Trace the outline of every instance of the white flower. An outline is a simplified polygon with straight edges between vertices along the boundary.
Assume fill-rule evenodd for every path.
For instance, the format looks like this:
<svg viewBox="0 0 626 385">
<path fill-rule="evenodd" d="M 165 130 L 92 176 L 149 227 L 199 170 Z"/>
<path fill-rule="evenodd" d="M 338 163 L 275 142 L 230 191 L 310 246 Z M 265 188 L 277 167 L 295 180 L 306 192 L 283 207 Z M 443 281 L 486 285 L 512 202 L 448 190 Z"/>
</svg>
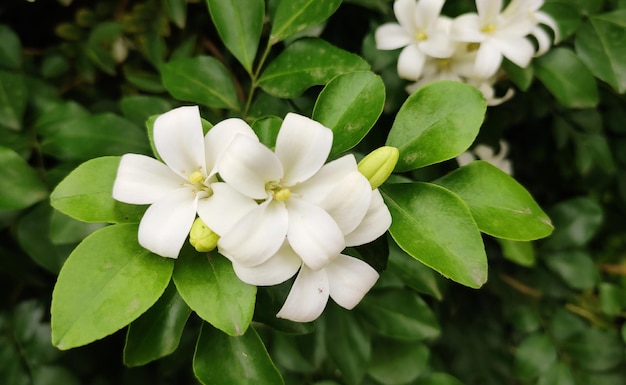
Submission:
<svg viewBox="0 0 626 385">
<path fill-rule="evenodd" d="M 332 131 L 311 119 L 290 112 L 284 119 L 277 138 L 274 152 L 250 137 L 241 135 L 234 139 L 220 160 L 219 173 L 224 182 L 213 184 L 214 197 L 199 213 L 207 225 L 221 237 L 218 243 L 218 250 L 236 264 L 251 267 L 264 263 L 275 254 L 287 239 L 290 246 L 308 267 L 314 270 L 322 269 L 345 248 L 346 242 L 343 234 L 348 234 L 360 224 L 366 214 L 371 201 L 371 190 L 368 180 L 359 173 L 353 156 L 349 155 L 325 165 L 332 143 Z"/>
<path fill-rule="evenodd" d="M 460 166 L 466 165 L 476 160 L 475 153 L 478 158 L 491 164 L 508 174 L 512 176 L 512 165 L 510 160 L 505 158 L 507 157 L 509 146 L 505 141 L 501 140 L 500 143 L 500 151 L 496 154 L 493 148 L 482 144 L 477 145 L 473 150 L 473 153 L 468 151 L 461 154 L 456 158 Z"/>
<path fill-rule="evenodd" d="M 536 18 L 532 17 L 532 13 L 516 10 L 500 12 L 502 5 L 502 0 L 476 0 L 478 14 L 472 13 L 459 16 L 452 22 L 451 33 L 453 38 L 459 41 L 473 43 L 480 43 L 474 67 L 474 76 L 485 79 L 494 75 L 500 66 L 503 56 L 510 60 L 520 67 L 527 67 L 535 52 L 533 44 L 525 37 L 534 31 L 537 24 Z"/>
<path fill-rule="evenodd" d="M 559 41 L 559 32 L 557 24 L 551 16 L 539 10 L 544 5 L 544 0 L 512 0 L 511 2 L 503 12 L 503 16 L 507 18 L 515 18 L 517 13 L 524 13 L 528 17 L 533 18 L 537 24 L 542 24 L 549 26 L 554 31 L 554 42 Z M 550 46 L 550 39 L 547 33 L 540 27 L 536 25 L 530 33 L 537 40 L 538 48 L 535 56 L 539 56 L 547 52 Z"/>
<path fill-rule="evenodd" d="M 466 82 L 481 91 L 486 100 L 488 106 L 496 106 L 507 101 L 513 97 L 515 93 L 514 89 L 510 87 L 502 97 L 496 97 L 495 92 L 494 85 L 496 81 L 495 76 L 490 79 L 484 79 L 470 78 Z"/>
<path fill-rule="evenodd" d="M 467 78 L 473 75 L 474 64 L 476 57 L 476 51 L 471 49 L 468 44 L 457 44 L 457 47 L 452 55 L 447 58 L 440 58 L 428 57 L 425 62 L 421 78 L 416 82 L 408 85 L 406 89 L 408 93 L 412 93 L 423 86 L 432 82 L 445 80 L 465 82 Z"/>
<path fill-rule="evenodd" d="M 417 80 L 421 75 L 424 64 L 428 56 L 440 58 L 450 57 L 454 50 L 454 45 L 447 34 L 451 22 L 448 18 L 439 16 L 445 0 L 395 0 L 394 5 L 394 13 L 399 23 L 388 23 L 381 26 L 375 31 L 375 39 L 377 48 L 383 50 L 391 50 L 404 47 L 398 59 L 398 73 L 401 78 L 412 80 Z"/>
<path fill-rule="evenodd" d="M 276 316 L 298 322 L 307 322 L 315 320 L 324 310 L 329 297 L 342 307 L 350 309 L 357 305 L 378 279 L 379 273 L 364 261 L 344 254 L 339 254 L 323 268 L 316 271 L 308 267 L 291 248 L 286 241 L 276 254 L 260 265 L 248 267 L 233 262 L 234 270 L 240 279 L 249 284 L 265 286 L 278 284 L 287 280 L 298 272 L 298 275 L 283 306 Z M 371 191 L 371 201 L 366 215 L 356 229 L 344 235 L 347 246 L 356 246 L 371 242 L 381 236 L 391 224 L 391 216 L 378 190 Z"/>
<path fill-rule="evenodd" d="M 154 144 L 157 152 L 164 162 L 142 155 L 134 154 L 126 154 L 121 159 L 113 189 L 113 198 L 119 201 L 132 204 L 150 204 L 141 221 L 138 234 L 139 243 L 148 250 L 165 257 L 176 258 L 189 232 L 198 211 L 210 200 L 213 193 L 211 186 L 216 181 L 217 163 L 221 154 L 236 135 L 249 138 L 257 138 L 248 126 L 233 119 L 226 120 L 214 126 L 204 138 L 198 107 L 180 107 L 158 117 L 154 124 Z"/>
</svg>

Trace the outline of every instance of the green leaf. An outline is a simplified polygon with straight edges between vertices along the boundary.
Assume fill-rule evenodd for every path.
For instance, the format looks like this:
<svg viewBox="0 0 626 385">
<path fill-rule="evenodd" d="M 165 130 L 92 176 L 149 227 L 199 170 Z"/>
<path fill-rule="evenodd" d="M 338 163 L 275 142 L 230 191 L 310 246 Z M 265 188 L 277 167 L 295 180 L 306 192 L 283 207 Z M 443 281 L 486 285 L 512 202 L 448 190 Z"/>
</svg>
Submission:
<svg viewBox="0 0 626 385">
<path fill-rule="evenodd" d="M 545 242 L 545 247 L 552 250 L 559 250 L 584 246 L 596 233 L 603 221 L 604 217 L 602 207 L 593 199 L 585 197 L 580 197 L 561 202 L 552 208 L 549 212 L 556 230 Z"/>
<path fill-rule="evenodd" d="M 460 168 L 433 182 L 446 188 L 459 196 L 468 206 L 480 230 L 495 237 L 514 240 L 527 241 L 545 237 L 551 234 L 553 227 L 548 217 L 534 200 L 528 191 L 510 176 L 496 167 L 484 161 L 474 161 Z"/>
<path fill-rule="evenodd" d="M 307 28 L 318 24 L 324 21 L 332 15 L 337 9 L 341 3 L 341 0 L 281 0 L 273 18 L 271 34 L 270 35 L 270 43 L 274 44 Z"/>
<path fill-rule="evenodd" d="M 509 76 L 511 80 L 519 88 L 523 91 L 527 91 L 531 84 L 534 77 L 534 71 L 532 66 L 530 65 L 524 68 L 522 68 L 513 63 L 509 60 L 503 60 L 502 67 Z"/>
<path fill-rule="evenodd" d="M 557 100 L 559 103 L 568 108 L 591 108 L 597 105 L 599 100 L 597 86 L 594 77 L 590 71 L 576 54 L 567 48 L 554 48 L 545 55 L 535 60 L 534 66 L 536 75 Z M 576 82 L 571 80 L 576 78 Z"/>
<path fill-rule="evenodd" d="M 47 197 L 48 193 L 48 189 L 39 177 L 36 171 L 30 167 L 28 163 L 18 154 L 14 151 L 6 147 L 0 146 L 0 178 L 0 210 L 13 210 L 25 208 Z"/>
<path fill-rule="evenodd" d="M 383 290 L 374 290 L 365 297 L 359 306 L 359 311 L 364 317 L 375 329 L 378 334 L 397 339 L 413 341 L 436 338 L 441 332 L 434 314 L 425 302 L 414 292 L 404 289 L 385 289 Z"/>
<path fill-rule="evenodd" d="M 284 384 L 282 377 L 268 354 L 263 342 L 253 328 L 249 328 L 242 336 L 235 337 L 227 335 L 204 323 L 196 347 L 193 362 L 194 373 L 201 383 L 207 385 L 211 384 L 232 385 L 277 385 Z"/>
<path fill-rule="evenodd" d="M 537 378 L 541 374 L 545 372 L 556 362 L 557 356 L 556 350 L 549 337 L 543 334 L 533 334 L 525 338 L 515 352 L 515 371 L 520 378 L 527 381 Z"/>
<path fill-rule="evenodd" d="M 560 41 L 564 41 L 576 32 L 580 26 L 584 12 L 581 8 L 580 4 L 576 4 L 576 1 L 567 1 L 563 2 L 560 0 L 548 0 L 541 9 L 542 12 L 545 12 L 551 16 L 557 24 L 559 31 L 559 35 Z"/>
<path fill-rule="evenodd" d="M 274 148 L 276 143 L 276 139 L 281 126 L 283 121 L 280 117 L 271 116 L 263 118 L 257 120 L 253 123 L 252 128 L 263 144 L 270 148 Z"/>
<path fill-rule="evenodd" d="M 497 240 L 501 247 L 504 258 L 519 265 L 529 267 L 534 266 L 536 259 L 535 251 L 532 242 L 519 241 L 497 238 Z"/>
<path fill-rule="evenodd" d="M 174 285 L 170 284 L 164 294 L 150 309 L 131 324 L 128 329 L 124 351 L 124 364 L 128 366 L 137 366 L 142 365 L 165 356 L 175 351 L 178 345 L 186 323 L 191 313 L 189 308 L 178 294 Z"/>
<path fill-rule="evenodd" d="M 190 308 L 203 319 L 224 332 L 232 336 L 239 336 L 245 333 L 251 321 L 254 309 L 256 288 L 239 280 L 233 270 L 231 263 L 224 257 L 216 253 L 208 254 L 200 254 L 188 247 L 183 249 L 177 262 L 174 274 L 174 281 L 181 296 Z"/>
<path fill-rule="evenodd" d="M 612 12 L 594 16 L 589 19 L 576 34 L 575 46 L 578 56 L 593 73 L 597 77 L 606 82 L 618 93 L 626 93 L 626 8 Z"/>
<path fill-rule="evenodd" d="M 412 341 L 398 341 L 386 339 L 384 340 L 375 340 L 372 351 L 372 358 L 368 370 L 368 374 L 377 381 L 385 385 L 407 384 L 414 380 L 419 376 L 424 374 L 428 369 L 429 350 L 425 345 L 416 343 Z"/>
<path fill-rule="evenodd" d="M 464 83 L 447 81 L 428 84 L 407 98 L 397 114 L 387 139 L 386 145 L 397 147 L 400 152 L 400 157 L 395 171 L 408 171 L 453 158 L 467 149 L 472 143 L 476 137 L 483 121 L 486 108 L 485 99 L 477 89 Z"/>
<path fill-rule="evenodd" d="M 624 346 L 621 340 L 617 334 L 610 330 L 603 330 L 588 327 L 580 333 L 574 335 L 564 342 L 562 346 L 563 351 L 577 364 L 581 367 L 593 371 L 605 371 L 613 368 L 620 364 L 624 358 Z"/>
<path fill-rule="evenodd" d="M 51 135 L 60 130 L 71 121 L 81 118 L 86 118 L 91 114 L 81 105 L 75 102 L 70 101 L 61 103 L 45 111 L 35 122 L 35 129 L 39 135 L 46 137 Z"/>
<path fill-rule="evenodd" d="M 28 91 L 22 75 L 6 71 L 0 70 L 0 124 L 16 131 L 21 130 L 23 124 L 22 120 L 25 112 L 28 96 Z"/>
<path fill-rule="evenodd" d="M 418 379 L 419 380 L 413 384 L 415 385 L 465 385 L 457 379 L 451 375 L 446 373 L 432 373 L 426 377 Z"/>
<path fill-rule="evenodd" d="M 22 48 L 19 36 L 9 27 L 0 23 L 0 67 L 11 70 L 19 70 L 22 64 Z"/>
<path fill-rule="evenodd" d="M 467 205 L 456 195 L 448 190 L 436 185 L 425 183 L 408 183 L 383 186 L 382 191 L 393 220 L 389 230 L 396 243 L 411 256 L 445 276 L 459 283 L 474 288 L 480 287 L 487 279 L 487 260 L 480 232 Z"/>
<path fill-rule="evenodd" d="M 356 385 L 361 384 L 367 369 L 367 364 L 371 359 L 371 347 L 369 335 L 360 323 L 356 317 L 351 317 L 348 311 L 333 304 L 327 307 L 325 313 L 325 339 L 328 355 L 332 361 L 336 366 L 347 384 L 352 385 Z"/>
<path fill-rule="evenodd" d="M 226 108 L 237 111 L 240 109 L 234 84 L 229 72 L 219 60 L 209 56 L 199 56 L 192 58 L 182 58 L 171 61 L 162 66 L 161 73 L 163 84 L 170 94 L 179 100 L 196 103 L 210 107 L 219 108 Z"/>
<path fill-rule="evenodd" d="M 292 98 L 300 95 L 311 86 L 325 84 L 333 78 L 338 75 L 350 72 L 369 69 L 369 64 L 360 57 L 336 47 L 320 39 L 314 38 L 303 38 L 291 44 L 277 57 L 269 64 L 259 79 L 259 84 L 262 89 L 271 95 L 283 98 Z"/>
<path fill-rule="evenodd" d="M 165 0 L 165 10 L 169 18 L 175 25 L 181 29 L 185 27 L 187 15 L 187 0 Z"/>
<path fill-rule="evenodd" d="M 107 222 L 112 223 L 139 222 L 145 210 L 145 206 L 131 205 L 116 201 L 112 196 L 112 190 L 121 157 L 103 157 L 90 160 L 82 164 L 73 171 L 62 181 L 56 187 L 50 196 L 51 203 L 54 208 L 71 217 L 86 222 Z"/>
<path fill-rule="evenodd" d="M 244 67 L 248 73 L 252 73 L 252 67 L 258 47 L 263 25 L 265 13 L 265 4 L 263 0 L 206 0 L 212 20 L 223 43 Z"/>
<path fill-rule="evenodd" d="M 166 112 L 172 109 L 172 104 L 167 100 L 159 97 L 142 95 L 134 95 L 125 97 L 120 100 L 120 107 L 122 112 L 125 117 L 139 126 L 144 127 L 148 118 L 154 115 L 158 115 Z"/>
<path fill-rule="evenodd" d="M 594 288 L 599 279 L 599 275 L 592 259 L 585 251 L 570 250 L 566 251 L 553 252 L 546 255 L 544 260 L 549 269 L 557 275 L 571 288 L 581 290 L 589 290 Z"/>
<path fill-rule="evenodd" d="M 416 290 L 422 293 L 430 295 L 439 300 L 443 299 L 442 277 L 430 268 L 416 260 L 404 251 L 394 242 L 389 241 L 389 250 L 388 269 L 399 278 L 407 285 Z"/>
<path fill-rule="evenodd" d="M 148 92 L 160 93 L 166 91 L 162 83 L 161 77 L 156 74 L 148 72 L 142 71 L 132 70 L 124 67 L 124 76 L 128 82 L 136 87 L 140 90 Z"/>
<path fill-rule="evenodd" d="M 109 113 L 94 115 L 69 121 L 66 125 L 61 125 L 41 142 L 43 152 L 61 159 L 70 160 L 85 160 L 101 156 L 112 155 L 121 155 L 127 153 L 138 153 L 143 154 L 148 153 L 149 148 L 146 134 L 131 122 L 117 115 Z"/>
<path fill-rule="evenodd" d="M 556 362 L 553 366 L 540 376 L 537 385 L 575 385 L 574 379 L 571 371 L 569 366 L 565 363 L 561 362 Z"/>
<path fill-rule="evenodd" d="M 360 142 L 376 122 L 383 110 L 385 99 L 385 87 L 380 77 L 369 71 L 358 71 L 337 76 L 328 83 L 318 96 L 312 116 L 314 120 L 333 130 L 334 137 L 330 157 L 334 156 L 350 149 Z"/>
<path fill-rule="evenodd" d="M 51 242 L 56 245 L 69 244 L 76 244 L 83 240 L 84 238 L 100 228 L 104 227 L 104 223 L 86 223 L 72 218 L 58 211 L 54 210 L 51 214 L 50 219 L 49 237 Z"/>
<path fill-rule="evenodd" d="M 174 264 L 173 260 L 155 255 L 140 246 L 137 241 L 138 226 L 134 224 L 120 224 L 103 228 L 86 238 L 72 253 L 61 270 L 53 292 L 51 312 L 52 316 L 52 341 L 54 345 L 63 350 L 87 344 L 111 334 L 132 322 L 153 305 L 163 293 L 170 280 Z"/>
</svg>

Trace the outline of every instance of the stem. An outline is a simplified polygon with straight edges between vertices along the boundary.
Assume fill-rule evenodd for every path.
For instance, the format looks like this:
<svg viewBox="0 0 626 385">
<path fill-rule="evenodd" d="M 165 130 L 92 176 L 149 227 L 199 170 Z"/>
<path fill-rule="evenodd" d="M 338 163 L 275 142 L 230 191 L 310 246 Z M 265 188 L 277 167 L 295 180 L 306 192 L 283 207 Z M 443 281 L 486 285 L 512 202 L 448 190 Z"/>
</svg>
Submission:
<svg viewBox="0 0 626 385">
<path fill-rule="evenodd" d="M 273 45 L 269 39 L 263 53 L 258 63 L 256 68 L 251 74 L 251 82 L 245 107 L 243 113 L 243 118 L 246 119 L 249 112 L 254 95 L 255 92 L 258 87 L 258 81 L 260 73 L 266 60 Z"/>
</svg>

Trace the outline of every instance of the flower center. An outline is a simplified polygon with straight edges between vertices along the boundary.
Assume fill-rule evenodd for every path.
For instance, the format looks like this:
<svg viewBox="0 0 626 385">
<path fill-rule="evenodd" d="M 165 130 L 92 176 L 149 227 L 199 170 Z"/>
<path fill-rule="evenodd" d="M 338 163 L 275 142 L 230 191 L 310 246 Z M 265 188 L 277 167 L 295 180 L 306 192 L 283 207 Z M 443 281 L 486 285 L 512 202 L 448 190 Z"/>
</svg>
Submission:
<svg viewBox="0 0 626 385">
<path fill-rule="evenodd" d="M 419 32 L 417 32 L 415 36 L 416 40 L 421 41 L 427 40 L 428 39 L 428 35 L 425 33 L 421 31 Z"/>
<path fill-rule="evenodd" d="M 480 43 L 472 42 L 474 43 L 471 43 L 467 44 L 466 49 L 467 52 L 473 52 L 478 50 L 480 46 Z"/>
<path fill-rule="evenodd" d="M 210 185 L 205 182 L 205 178 L 204 174 L 200 171 L 196 170 L 189 175 L 188 180 L 189 184 L 192 188 L 194 195 L 199 195 L 200 199 L 209 197 L 213 195 L 213 191 L 210 186 Z"/>
<path fill-rule="evenodd" d="M 444 59 L 438 59 L 437 64 L 439 70 L 444 70 L 450 67 L 450 60 L 447 58 Z"/>
<path fill-rule="evenodd" d="M 203 174 L 199 171 L 195 171 L 189 175 L 188 181 L 192 184 L 195 185 L 201 183 L 204 179 L 204 178 Z"/>
<path fill-rule="evenodd" d="M 275 200 L 279 202 L 284 202 L 288 200 L 291 196 L 291 190 L 287 187 L 283 185 L 279 182 L 269 182 L 266 186 L 266 190 L 273 198 Z"/>
<path fill-rule="evenodd" d="M 491 23 L 486 25 L 481 28 L 481 32 L 489 34 L 494 32 L 496 29 L 496 28 L 495 24 Z"/>
</svg>

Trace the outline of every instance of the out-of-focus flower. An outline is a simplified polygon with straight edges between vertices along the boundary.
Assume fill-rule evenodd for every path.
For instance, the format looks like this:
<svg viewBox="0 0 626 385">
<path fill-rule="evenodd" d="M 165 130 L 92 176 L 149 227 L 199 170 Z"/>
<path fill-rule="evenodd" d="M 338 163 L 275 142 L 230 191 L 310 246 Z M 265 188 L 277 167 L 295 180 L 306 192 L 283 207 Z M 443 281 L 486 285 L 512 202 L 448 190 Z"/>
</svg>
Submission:
<svg viewBox="0 0 626 385">
<path fill-rule="evenodd" d="M 448 31 L 451 22 L 449 18 L 439 16 L 445 0 L 395 0 L 394 5 L 394 13 L 399 23 L 388 23 L 381 26 L 375 31 L 375 39 L 377 48 L 383 50 L 390 50 L 403 48 L 398 59 L 398 73 L 401 78 L 416 80 L 420 77 L 427 57 L 445 58 L 450 56 L 454 51 L 454 43 L 450 40 Z"/>
<path fill-rule="evenodd" d="M 212 185 L 216 181 L 217 163 L 221 155 L 235 136 L 256 138 L 254 132 L 246 125 L 230 119 L 215 125 L 204 137 L 198 107 L 180 107 L 158 117 L 154 124 L 154 144 L 157 152 L 165 163 L 144 155 L 128 154 L 122 156 L 113 188 L 112 197 L 119 201 L 132 204 L 150 204 L 141 221 L 138 234 L 139 243 L 148 250 L 165 257 L 177 258 L 181 248 L 190 231 L 197 212 L 202 217 L 202 207 L 213 196 Z"/>
<path fill-rule="evenodd" d="M 473 75 L 474 65 L 476 57 L 476 50 L 471 49 L 470 45 L 466 44 L 457 44 L 455 51 L 449 58 L 440 58 L 428 57 L 425 63 L 421 78 L 414 83 L 410 84 L 406 89 L 408 93 L 413 93 L 419 88 L 431 82 L 446 80 L 464 82 Z"/>
<path fill-rule="evenodd" d="M 497 154 L 492 147 L 481 144 L 477 145 L 472 151 L 467 151 L 459 155 L 456 159 L 460 166 L 466 165 L 476 160 L 476 158 L 488 162 L 506 173 L 512 176 L 512 165 L 510 160 L 506 158 L 509 147 L 505 141 L 501 140 L 500 143 L 500 150 Z"/>
</svg>

